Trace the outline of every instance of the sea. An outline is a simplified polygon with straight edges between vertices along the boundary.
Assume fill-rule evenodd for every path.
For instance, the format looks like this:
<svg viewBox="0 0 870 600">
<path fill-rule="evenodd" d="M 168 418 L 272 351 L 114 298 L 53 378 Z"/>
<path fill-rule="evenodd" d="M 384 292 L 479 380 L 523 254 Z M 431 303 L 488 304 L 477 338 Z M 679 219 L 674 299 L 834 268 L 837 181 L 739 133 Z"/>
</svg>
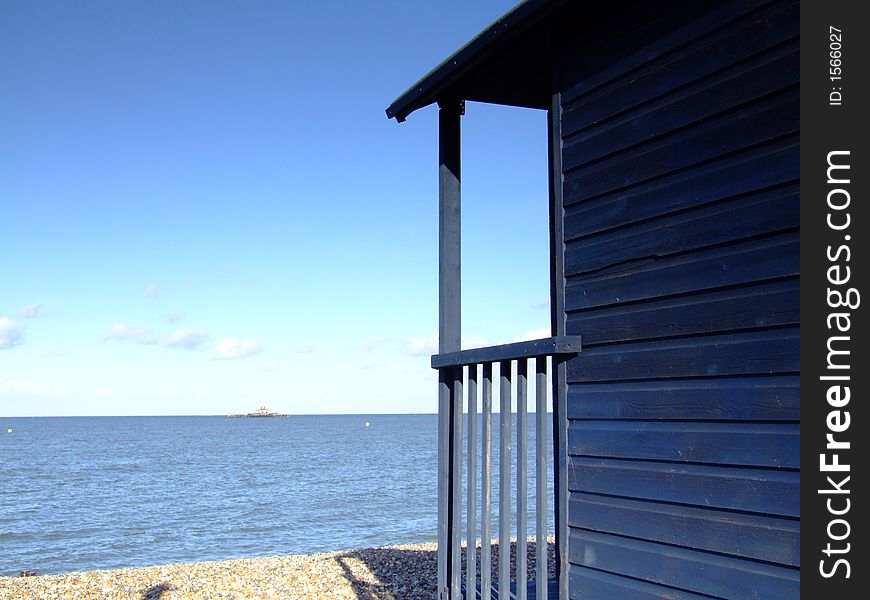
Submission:
<svg viewBox="0 0 870 600">
<path fill-rule="evenodd" d="M 287 554 L 310 553 L 364 547 L 436 541 L 437 519 L 437 415 L 302 415 L 271 418 L 230 418 L 223 416 L 0 418 L 0 575 L 16 575 L 23 569 L 45 574 Z M 529 509 L 534 511 L 534 414 L 529 414 Z M 498 507 L 498 415 L 493 415 L 493 507 Z M 493 537 L 498 535 L 497 513 L 492 517 Z M 552 470 L 548 490 L 552 507 Z M 534 523 L 534 512 L 529 513 L 530 529 Z"/>
</svg>

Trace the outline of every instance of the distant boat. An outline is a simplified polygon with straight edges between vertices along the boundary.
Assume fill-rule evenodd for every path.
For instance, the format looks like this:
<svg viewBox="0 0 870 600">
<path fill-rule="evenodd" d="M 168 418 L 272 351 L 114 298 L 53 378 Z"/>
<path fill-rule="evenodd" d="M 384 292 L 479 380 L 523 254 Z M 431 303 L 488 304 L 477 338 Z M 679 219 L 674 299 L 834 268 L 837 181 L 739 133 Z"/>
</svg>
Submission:
<svg viewBox="0 0 870 600">
<path fill-rule="evenodd" d="M 268 409 L 265 405 L 264 405 L 259 408 L 256 411 L 244 414 L 238 414 L 228 415 L 232 418 L 245 418 L 249 417 L 252 418 L 275 417 L 288 417 L 292 415 L 288 414 L 283 414 L 271 412 Z"/>
</svg>

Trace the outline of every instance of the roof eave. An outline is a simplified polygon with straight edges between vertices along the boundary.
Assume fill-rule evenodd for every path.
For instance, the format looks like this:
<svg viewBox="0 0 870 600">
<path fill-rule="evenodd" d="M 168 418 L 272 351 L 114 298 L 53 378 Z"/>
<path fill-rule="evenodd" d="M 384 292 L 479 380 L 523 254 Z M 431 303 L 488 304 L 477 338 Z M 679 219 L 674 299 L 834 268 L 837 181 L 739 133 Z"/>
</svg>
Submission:
<svg viewBox="0 0 870 600">
<path fill-rule="evenodd" d="M 507 13 L 424 76 L 401 95 L 386 109 L 386 116 L 402 122 L 414 111 L 443 99 L 445 92 L 462 76 L 489 56 L 536 23 L 552 10 L 567 0 L 526 0 Z M 461 90 L 457 90 L 455 94 L 462 101 Z"/>
</svg>

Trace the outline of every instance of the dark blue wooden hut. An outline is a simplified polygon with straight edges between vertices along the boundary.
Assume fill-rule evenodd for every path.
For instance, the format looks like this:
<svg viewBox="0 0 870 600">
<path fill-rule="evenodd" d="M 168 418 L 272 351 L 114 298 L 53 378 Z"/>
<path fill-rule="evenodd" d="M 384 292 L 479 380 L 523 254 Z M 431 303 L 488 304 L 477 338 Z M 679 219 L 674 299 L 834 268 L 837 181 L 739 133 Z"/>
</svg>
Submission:
<svg viewBox="0 0 870 600">
<path fill-rule="evenodd" d="M 480 562 L 469 561 L 469 578 L 460 577 L 461 539 L 490 539 L 489 477 L 493 364 L 499 364 L 502 410 L 497 419 L 502 434 L 517 430 L 516 480 L 512 482 L 510 460 L 499 465 L 502 487 L 498 509 L 503 548 L 514 509 L 521 540 L 555 514 L 558 583 L 549 586 L 550 599 L 797 599 L 799 572 L 799 301 L 798 204 L 799 94 L 798 2 L 790 0 L 568 2 L 527 0 L 412 86 L 386 110 L 400 122 L 424 105 L 439 104 L 440 210 L 440 348 L 432 363 L 439 371 L 439 598 L 472 598 L 471 589 L 497 590 L 509 571 L 503 561 L 493 576 L 484 568 L 489 545 L 485 541 Z M 466 100 L 542 109 L 549 115 L 552 337 L 543 340 L 475 350 L 460 349 L 460 122 Z M 536 465 L 524 464 L 526 381 L 536 376 L 538 394 L 552 393 L 553 417 L 540 410 L 534 417 L 538 443 Z M 554 469 L 555 507 L 542 502 L 530 526 L 526 514 L 524 487 L 529 469 Z M 546 597 L 548 586 L 529 582 L 529 597 Z M 524 598 L 527 582 L 521 565 L 515 594 Z M 552 434 L 555 456 L 548 456 L 541 436 Z M 517 390 L 516 416 L 511 416 L 511 385 Z M 483 411 L 481 430 L 475 413 L 479 397 Z M 459 521 L 465 505 L 469 522 Z"/>
</svg>

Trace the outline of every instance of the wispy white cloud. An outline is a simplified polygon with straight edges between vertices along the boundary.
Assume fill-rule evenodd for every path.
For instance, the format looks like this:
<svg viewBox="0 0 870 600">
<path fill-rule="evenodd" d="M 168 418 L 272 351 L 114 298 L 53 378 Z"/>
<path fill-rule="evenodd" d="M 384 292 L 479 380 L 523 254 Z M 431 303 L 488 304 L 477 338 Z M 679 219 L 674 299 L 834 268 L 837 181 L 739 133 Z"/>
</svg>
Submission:
<svg viewBox="0 0 870 600">
<path fill-rule="evenodd" d="M 242 358 L 256 354 L 262 351 L 264 347 L 260 343 L 248 340 L 243 340 L 233 337 L 225 337 L 216 347 L 214 356 L 218 359 L 235 359 Z"/>
<path fill-rule="evenodd" d="M 16 379 L 10 380 L 6 380 L 0 379 L 0 391 L 5 391 L 27 396 L 36 396 L 40 397 L 49 396 L 68 396 L 71 392 L 67 387 L 60 385 L 53 385 L 27 380 Z"/>
<path fill-rule="evenodd" d="M 18 314 L 24 318 L 35 319 L 43 316 L 44 308 L 42 304 L 29 304 L 21 309 Z"/>
<path fill-rule="evenodd" d="M 407 353 L 411 356 L 429 356 L 438 352 L 438 334 L 433 332 L 433 334 L 426 336 L 410 338 L 407 345 Z"/>
<path fill-rule="evenodd" d="M 174 324 L 180 321 L 186 317 L 186 313 L 182 311 L 176 311 L 164 315 L 164 321 L 169 324 Z"/>
<path fill-rule="evenodd" d="M 365 352 L 371 352 L 377 348 L 388 347 L 401 347 L 406 350 L 410 340 L 415 340 L 419 338 L 410 338 L 412 339 L 394 336 L 385 336 L 381 337 L 369 338 L 362 341 L 359 345 L 360 349 Z"/>
<path fill-rule="evenodd" d="M 312 353 L 318 348 L 312 343 L 306 343 L 300 345 L 296 347 L 295 352 L 304 354 Z"/>
<path fill-rule="evenodd" d="M 430 335 L 419 337 L 413 337 L 409 339 L 406 345 L 406 353 L 411 356 L 429 356 L 438 352 L 439 345 L 438 334 L 434 333 Z M 488 340 L 480 336 L 474 335 L 461 337 L 461 348 L 466 349 L 484 347 L 491 344 Z"/>
<path fill-rule="evenodd" d="M 491 345 L 490 341 L 480 336 L 473 335 L 471 336 L 462 336 L 461 345 L 463 349 L 480 348 L 485 347 Z"/>
<path fill-rule="evenodd" d="M 164 291 L 164 287 L 156 283 L 150 283 L 144 288 L 143 295 L 150 298 L 157 298 L 161 296 Z"/>
<path fill-rule="evenodd" d="M 533 340 L 549 337 L 551 336 L 551 331 L 550 327 L 544 327 L 527 331 L 521 335 L 514 338 L 514 342 L 528 341 Z"/>
<path fill-rule="evenodd" d="M 0 318 L 0 349 L 10 349 L 23 343 L 24 335 L 24 329 L 7 317 L 4 316 Z"/>
<path fill-rule="evenodd" d="M 549 308 L 551 303 L 549 297 L 545 297 L 536 301 L 531 304 L 531 308 L 538 310 Z"/>
<path fill-rule="evenodd" d="M 131 341 L 143 345 L 151 345 L 157 342 L 156 336 L 149 330 L 129 325 L 122 322 L 116 322 L 104 336 L 104 340 Z"/>
<path fill-rule="evenodd" d="M 210 336 L 206 331 L 193 328 L 185 328 L 174 331 L 168 336 L 164 342 L 165 347 L 193 350 L 200 349 Z"/>
</svg>

